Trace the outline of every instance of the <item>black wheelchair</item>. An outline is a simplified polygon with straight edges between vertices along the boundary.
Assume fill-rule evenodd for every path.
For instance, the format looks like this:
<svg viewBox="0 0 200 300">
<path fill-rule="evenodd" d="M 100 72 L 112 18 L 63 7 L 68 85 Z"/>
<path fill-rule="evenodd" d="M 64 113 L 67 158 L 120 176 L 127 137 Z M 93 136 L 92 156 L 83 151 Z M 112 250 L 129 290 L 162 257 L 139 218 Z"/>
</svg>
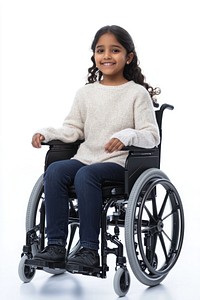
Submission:
<svg viewBox="0 0 200 300">
<path fill-rule="evenodd" d="M 182 248 L 184 233 L 184 213 L 181 199 L 177 190 L 170 180 L 160 169 L 161 145 L 152 149 L 145 149 L 131 146 L 124 149 L 128 153 L 125 167 L 124 182 L 104 182 L 102 186 L 103 203 L 101 220 L 100 267 L 90 268 L 81 267 L 77 270 L 72 268 L 71 272 L 105 278 L 109 269 L 107 262 L 107 257 L 110 253 L 116 256 L 115 274 L 113 283 L 115 292 L 118 296 L 126 296 L 130 286 L 130 274 L 127 268 L 127 261 L 124 253 L 126 249 L 129 264 L 136 278 L 146 286 L 155 286 L 162 282 L 176 263 Z M 33 188 L 28 204 L 26 216 L 26 243 L 23 247 L 23 251 L 18 269 L 19 278 L 24 282 L 30 282 L 34 276 L 37 269 L 46 271 L 51 274 L 60 274 L 66 272 L 65 263 L 58 263 L 38 261 L 32 257 L 46 246 L 45 219 L 45 198 L 43 186 L 43 175 L 41 175 Z M 70 190 L 69 234 L 67 244 L 67 254 L 66 259 L 80 249 L 80 243 L 78 233 L 79 226 L 78 207 L 75 191 L 73 185 Z M 79 141 L 69 144 L 56 140 L 48 143 L 49 147 L 45 160 L 45 171 L 50 163 L 57 160 L 68 159 L 74 155 L 80 145 Z M 173 110 L 173 105 L 165 104 L 155 111 L 162 141 L 162 120 L 164 109 Z M 122 242 L 121 238 L 125 241 L 125 250 Z M 119 236 L 123 230 L 123 237 Z"/>
</svg>

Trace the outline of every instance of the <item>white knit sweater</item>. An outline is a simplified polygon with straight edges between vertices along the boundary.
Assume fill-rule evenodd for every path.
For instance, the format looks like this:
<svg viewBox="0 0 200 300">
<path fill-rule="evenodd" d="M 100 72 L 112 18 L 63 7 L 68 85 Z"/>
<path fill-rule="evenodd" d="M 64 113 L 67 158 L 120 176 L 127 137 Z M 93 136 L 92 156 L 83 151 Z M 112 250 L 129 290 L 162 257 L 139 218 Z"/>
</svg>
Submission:
<svg viewBox="0 0 200 300">
<path fill-rule="evenodd" d="M 62 127 L 57 129 L 51 127 L 38 130 L 45 138 L 45 143 L 56 138 L 64 142 L 73 142 L 79 139 L 84 139 L 84 141 L 80 146 L 77 153 L 74 158 L 86 164 L 90 164 L 98 162 L 114 162 L 124 166 L 127 155 L 127 151 L 116 151 L 112 153 L 107 153 L 104 148 L 105 144 L 113 137 L 118 138 L 125 146 L 130 145 L 146 148 L 151 148 L 158 145 L 160 141 L 159 137 L 159 133 L 152 101 L 146 89 L 142 86 L 131 81 L 118 86 L 109 86 L 103 85 L 98 82 L 86 85 L 79 89 L 76 95 L 70 112 L 65 119 Z"/>
</svg>

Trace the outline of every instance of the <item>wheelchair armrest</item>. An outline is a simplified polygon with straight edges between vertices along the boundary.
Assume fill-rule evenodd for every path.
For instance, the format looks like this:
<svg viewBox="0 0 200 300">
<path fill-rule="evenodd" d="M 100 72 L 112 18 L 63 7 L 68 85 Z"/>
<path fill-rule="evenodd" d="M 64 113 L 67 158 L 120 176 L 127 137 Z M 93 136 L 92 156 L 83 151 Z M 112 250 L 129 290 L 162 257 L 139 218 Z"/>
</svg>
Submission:
<svg viewBox="0 0 200 300">
<path fill-rule="evenodd" d="M 41 145 L 56 146 L 61 146 L 64 145 L 62 146 L 70 145 L 68 146 L 73 145 L 79 145 L 83 142 L 82 140 L 78 140 L 74 142 L 70 143 L 67 143 L 60 140 L 52 140 L 48 142 L 41 142 Z"/>
<path fill-rule="evenodd" d="M 153 151 L 157 149 L 157 147 L 151 148 L 145 148 L 133 146 L 125 146 L 120 150 L 123 151 L 129 151 L 129 153 L 132 153 L 144 155 L 151 155 L 152 151 Z"/>
<path fill-rule="evenodd" d="M 46 154 L 45 161 L 45 165 L 44 170 L 48 169 L 47 168 L 51 163 L 56 161 L 69 159 L 75 155 L 80 145 L 83 141 L 82 140 L 78 140 L 74 142 L 70 143 L 66 143 L 62 141 L 58 140 L 53 140 L 46 143 L 44 142 L 40 143 L 43 145 L 48 145 L 49 147 L 49 149 Z"/>
</svg>

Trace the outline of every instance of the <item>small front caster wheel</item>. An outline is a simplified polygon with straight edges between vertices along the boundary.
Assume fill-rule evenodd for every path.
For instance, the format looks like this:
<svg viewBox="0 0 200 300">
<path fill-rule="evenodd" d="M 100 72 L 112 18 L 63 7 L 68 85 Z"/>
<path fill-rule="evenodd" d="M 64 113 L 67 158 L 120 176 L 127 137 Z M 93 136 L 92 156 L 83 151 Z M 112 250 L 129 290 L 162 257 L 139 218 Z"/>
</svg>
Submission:
<svg viewBox="0 0 200 300">
<path fill-rule="evenodd" d="M 23 255 L 20 261 L 18 268 L 18 274 L 21 280 L 25 283 L 27 283 L 31 281 L 35 274 L 36 270 L 36 269 L 30 266 L 25 265 L 26 258 L 27 259 L 28 259 L 27 255 Z"/>
<path fill-rule="evenodd" d="M 122 297 L 126 295 L 129 289 L 130 285 L 130 275 L 127 269 L 125 268 L 119 267 L 121 268 L 118 268 L 115 274 L 114 279 L 113 286 L 114 284 L 114 290 L 116 294 L 120 297 Z"/>
</svg>

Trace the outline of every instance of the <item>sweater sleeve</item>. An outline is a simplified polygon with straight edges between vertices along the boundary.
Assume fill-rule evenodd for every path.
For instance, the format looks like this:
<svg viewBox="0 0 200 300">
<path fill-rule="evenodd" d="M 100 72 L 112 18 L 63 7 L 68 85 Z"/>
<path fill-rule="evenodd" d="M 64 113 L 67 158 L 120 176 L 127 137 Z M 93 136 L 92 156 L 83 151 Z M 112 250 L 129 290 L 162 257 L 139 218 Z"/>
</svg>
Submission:
<svg viewBox="0 0 200 300">
<path fill-rule="evenodd" d="M 84 126 L 82 118 L 81 111 L 80 103 L 78 99 L 77 95 L 74 100 L 74 102 L 68 115 L 65 119 L 63 123 L 62 127 L 56 129 L 56 128 L 51 127 L 43 128 L 36 132 L 42 134 L 45 138 L 45 142 L 48 142 L 52 140 L 57 139 L 67 143 L 74 142 L 80 139 L 80 140 L 84 139 Z"/>
<path fill-rule="evenodd" d="M 160 141 L 159 130 L 155 115 L 155 112 L 153 106 L 152 101 L 147 91 L 145 91 L 142 95 L 138 96 L 134 103 L 133 110 L 133 115 L 134 121 L 133 119 L 134 128 L 127 128 L 113 134 L 111 138 L 117 138 L 126 146 L 135 146 L 145 148 L 152 148 L 159 145 Z"/>
</svg>

